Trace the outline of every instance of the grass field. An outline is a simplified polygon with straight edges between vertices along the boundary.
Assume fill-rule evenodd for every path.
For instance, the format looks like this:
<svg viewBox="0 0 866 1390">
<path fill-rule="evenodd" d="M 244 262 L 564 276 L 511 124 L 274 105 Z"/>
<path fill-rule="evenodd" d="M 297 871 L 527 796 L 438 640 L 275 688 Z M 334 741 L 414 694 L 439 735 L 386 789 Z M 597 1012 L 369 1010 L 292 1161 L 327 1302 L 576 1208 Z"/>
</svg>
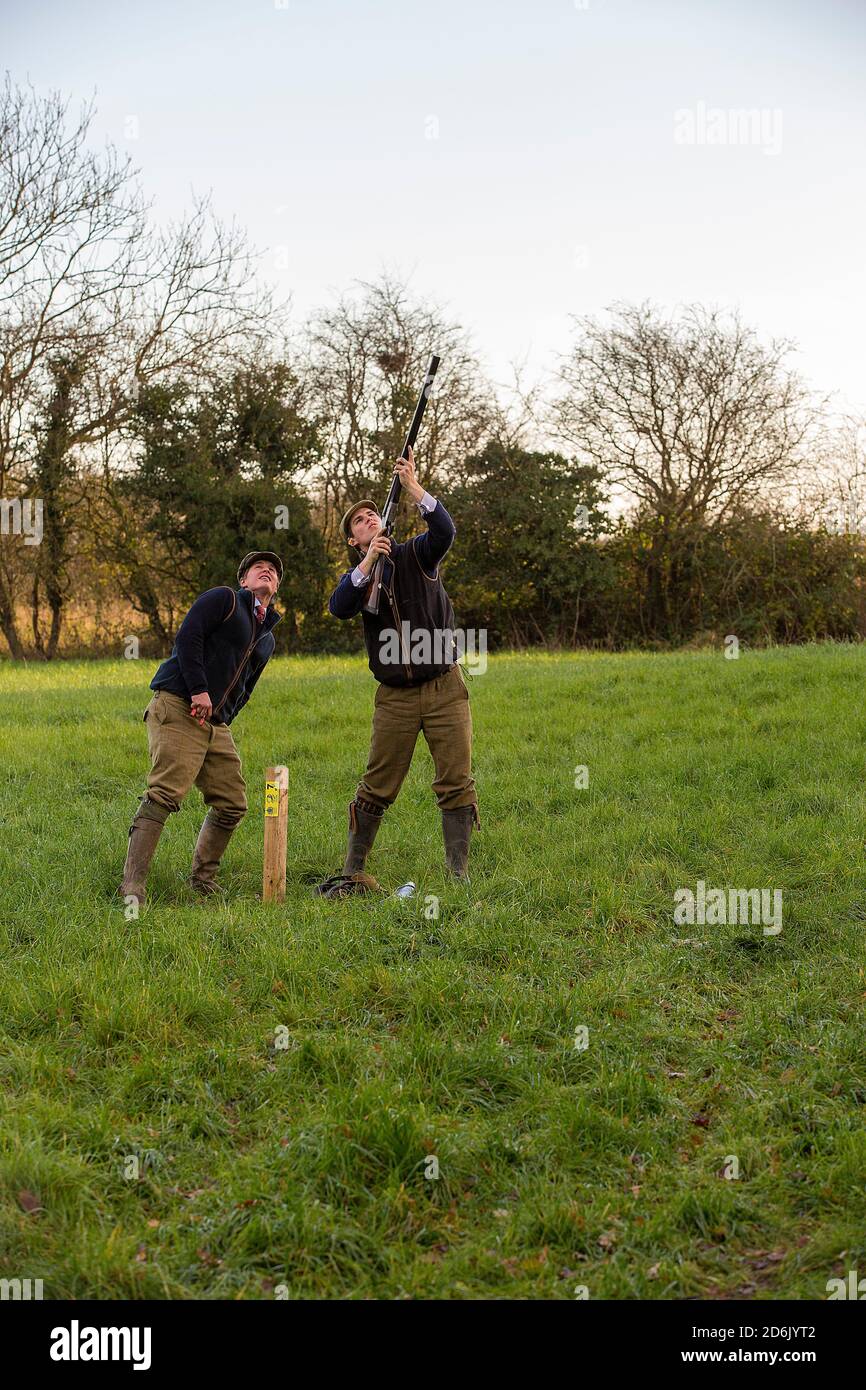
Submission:
<svg viewBox="0 0 866 1390">
<path fill-rule="evenodd" d="M 224 865 L 225 902 L 198 906 L 183 883 L 202 811 L 196 791 L 162 837 L 148 909 L 133 922 L 111 903 L 147 758 L 142 717 L 152 665 L 131 661 L 0 668 L 3 742 L 0 967 L 0 1277 L 43 1278 L 45 1298 L 572 1298 L 780 1298 L 824 1298 L 827 1279 L 866 1265 L 866 1050 L 864 1046 L 864 647 L 818 646 L 740 655 L 500 656 L 471 685 L 482 818 L 468 890 L 446 883 L 425 745 L 380 833 L 369 867 L 389 889 L 416 879 L 415 899 L 322 904 L 309 884 L 341 864 L 347 806 L 366 753 L 374 680 L 357 659 L 277 660 L 234 726 L 252 804 Z M 784 930 L 768 937 L 759 925 L 676 926 L 673 893 L 702 879 L 711 886 L 783 890 Z M 289 894 L 284 907 L 261 904 L 261 781 L 268 762 L 287 763 L 290 775 Z M 589 787 L 575 787 L 576 766 L 588 767 Z"/>
</svg>

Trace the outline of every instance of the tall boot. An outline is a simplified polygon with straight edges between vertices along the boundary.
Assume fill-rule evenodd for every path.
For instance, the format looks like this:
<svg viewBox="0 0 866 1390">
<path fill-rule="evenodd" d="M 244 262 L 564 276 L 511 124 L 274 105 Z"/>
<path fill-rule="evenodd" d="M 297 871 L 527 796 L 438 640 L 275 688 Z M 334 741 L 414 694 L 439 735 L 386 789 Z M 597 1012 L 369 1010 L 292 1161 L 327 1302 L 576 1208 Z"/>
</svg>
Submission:
<svg viewBox="0 0 866 1390">
<path fill-rule="evenodd" d="M 469 878 L 467 870 L 471 832 L 474 824 L 478 823 L 477 805 L 470 805 L 451 810 L 442 810 L 442 824 L 447 868 L 451 875 L 459 880 L 468 882 Z"/>
<path fill-rule="evenodd" d="M 219 865 L 236 825 L 228 827 L 221 824 L 215 819 L 213 811 L 209 811 L 202 825 L 195 847 L 190 876 L 190 882 L 197 892 L 205 896 L 210 896 L 218 891 L 216 876 Z"/>
<path fill-rule="evenodd" d="M 169 814 L 168 809 L 144 797 L 130 827 L 126 860 L 121 884 L 118 891 L 121 897 L 135 896 L 140 906 L 144 904 L 146 896 L 145 884 L 150 864 Z"/>
<path fill-rule="evenodd" d="M 349 830 L 346 855 L 343 871 L 344 875 L 362 872 L 365 867 L 367 856 L 373 844 L 384 814 L 384 808 L 378 807 L 373 803 L 356 799 L 349 805 Z"/>
</svg>

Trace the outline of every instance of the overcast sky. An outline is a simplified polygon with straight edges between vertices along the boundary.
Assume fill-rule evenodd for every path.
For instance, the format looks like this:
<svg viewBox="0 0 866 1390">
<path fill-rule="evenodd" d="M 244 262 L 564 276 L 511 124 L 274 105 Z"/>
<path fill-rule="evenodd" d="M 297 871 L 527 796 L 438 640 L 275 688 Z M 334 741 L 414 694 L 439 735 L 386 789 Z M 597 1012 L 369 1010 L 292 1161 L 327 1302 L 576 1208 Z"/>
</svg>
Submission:
<svg viewBox="0 0 866 1390">
<path fill-rule="evenodd" d="M 97 100 L 96 137 L 130 151 L 160 219 L 179 214 L 195 192 L 211 192 L 219 216 L 239 219 L 262 252 L 262 271 L 303 315 L 354 281 L 395 269 L 469 328 L 488 368 L 502 380 L 511 360 L 527 357 L 534 374 L 545 371 L 569 341 L 569 314 L 595 312 L 617 299 L 733 305 L 764 335 L 796 338 L 801 371 L 820 389 L 839 391 L 850 406 L 866 407 L 863 376 L 866 0 L 438 0 L 132 0 L 1 0 L 4 64 L 17 80 Z"/>
</svg>

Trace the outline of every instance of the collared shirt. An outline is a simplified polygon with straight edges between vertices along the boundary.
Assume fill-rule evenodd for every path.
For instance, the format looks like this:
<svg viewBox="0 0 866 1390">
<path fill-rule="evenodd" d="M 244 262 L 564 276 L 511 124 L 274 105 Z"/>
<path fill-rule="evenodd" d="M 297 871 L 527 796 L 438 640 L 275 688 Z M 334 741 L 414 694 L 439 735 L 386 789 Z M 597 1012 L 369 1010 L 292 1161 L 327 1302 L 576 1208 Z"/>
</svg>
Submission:
<svg viewBox="0 0 866 1390">
<path fill-rule="evenodd" d="M 190 608 L 179 627 L 170 656 L 162 662 L 151 682 L 152 690 L 163 690 L 189 700 L 193 695 L 208 691 L 212 701 L 214 724 L 230 724 L 246 703 L 276 646 L 272 629 L 282 619 L 280 614 L 263 603 L 256 604 L 256 594 L 251 596 L 260 613 L 268 613 L 267 622 L 257 623 L 252 638 L 247 623 L 250 612 L 246 605 L 249 590 L 221 585 L 201 593 Z M 209 640 L 219 628 L 219 640 Z"/>
<path fill-rule="evenodd" d="M 425 491 L 416 505 L 422 516 L 425 516 L 436 508 L 438 501 Z M 363 587 L 370 581 L 371 575 L 364 572 L 359 564 L 351 573 L 352 584 L 357 588 Z"/>
</svg>

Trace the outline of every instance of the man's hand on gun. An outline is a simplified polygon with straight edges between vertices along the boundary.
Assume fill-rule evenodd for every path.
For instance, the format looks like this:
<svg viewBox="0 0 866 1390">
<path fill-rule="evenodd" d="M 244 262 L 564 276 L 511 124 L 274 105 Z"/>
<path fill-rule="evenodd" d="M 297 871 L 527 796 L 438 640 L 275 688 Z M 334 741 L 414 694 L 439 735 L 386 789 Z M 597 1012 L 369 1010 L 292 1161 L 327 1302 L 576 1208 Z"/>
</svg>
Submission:
<svg viewBox="0 0 866 1390">
<path fill-rule="evenodd" d="M 395 462 L 395 475 L 399 478 L 401 486 L 416 503 L 424 496 L 424 490 L 417 480 L 413 450 L 410 445 L 407 458 L 398 458 Z M 381 556 L 389 556 L 391 551 L 391 541 L 382 531 L 371 540 L 366 554 L 360 562 L 360 567 L 364 573 L 369 576 Z"/>
<path fill-rule="evenodd" d="M 389 556 L 391 549 L 391 539 L 383 532 L 379 532 L 372 540 L 364 557 L 360 562 L 360 567 L 366 575 L 370 574 L 380 556 Z"/>
<path fill-rule="evenodd" d="M 417 480 L 413 448 L 409 446 L 407 459 L 400 458 L 396 460 L 395 471 L 400 480 L 402 488 L 406 491 L 413 501 L 417 503 L 424 496 L 424 490 Z"/>
</svg>

